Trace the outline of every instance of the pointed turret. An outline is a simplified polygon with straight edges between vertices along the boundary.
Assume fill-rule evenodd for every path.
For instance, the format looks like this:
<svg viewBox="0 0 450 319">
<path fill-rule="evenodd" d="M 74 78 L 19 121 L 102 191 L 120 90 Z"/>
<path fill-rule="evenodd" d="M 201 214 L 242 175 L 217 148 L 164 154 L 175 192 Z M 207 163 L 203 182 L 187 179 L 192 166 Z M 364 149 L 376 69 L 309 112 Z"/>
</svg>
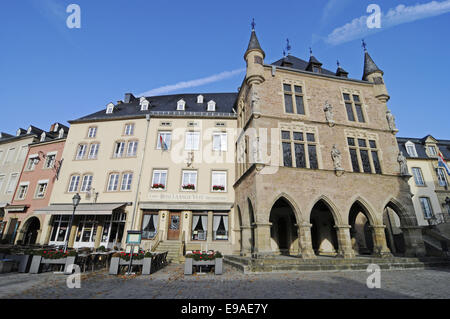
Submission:
<svg viewBox="0 0 450 319">
<path fill-rule="evenodd" d="M 344 70 L 344 69 L 340 67 L 340 64 L 338 60 L 337 62 L 337 67 L 338 67 L 336 71 L 336 76 L 343 77 L 347 78 L 348 76 L 348 72 Z"/>
<path fill-rule="evenodd" d="M 246 80 L 248 84 L 259 84 L 265 81 L 264 75 L 264 71 L 263 67 L 265 55 L 265 53 L 262 49 L 256 35 L 255 28 L 255 23 L 253 19 L 252 26 L 252 30 L 250 39 L 248 47 L 244 55 L 244 59 L 246 60 L 247 64 Z"/>
<path fill-rule="evenodd" d="M 384 73 L 375 63 L 369 54 L 367 50 L 366 43 L 362 39 L 362 45 L 364 49 L 365 56 L 364 57 L 364 70 L 362 80 L 374 83 L 375 96 L 381 101 L 385 103 L 390 99 L 390 97 L 385 86 L 383 77 Z"/>
<path fill-rule="evenodd" d="M 310 57 L 308 65 L 306 68 L 307 71 L 309 71 L 317 73 L 321 73 L 321 69 L 322 63 L 315 58 L 312 52 L 312 50 L 310 47 Z"/>
</svg>

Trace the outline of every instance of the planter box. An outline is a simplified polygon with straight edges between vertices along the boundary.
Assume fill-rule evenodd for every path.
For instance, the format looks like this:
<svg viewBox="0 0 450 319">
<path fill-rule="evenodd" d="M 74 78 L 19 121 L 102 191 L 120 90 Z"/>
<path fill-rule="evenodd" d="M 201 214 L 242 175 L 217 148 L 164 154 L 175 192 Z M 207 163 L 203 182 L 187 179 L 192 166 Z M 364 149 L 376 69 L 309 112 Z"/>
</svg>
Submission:
<svg viewBox="0 0 450 319">
<path fill-rule="evenodd" d="M 143 261 L 142 275 L 149 275 L 151 274 L 152 266 L 153 257 L 148 257 L 150 258 L 144 258 Z"/>
<path fill-rule="evenodd" d="M 0 273 L 7 273 L 11 272 L 15 262 L 13 260 L 7 259 L 3 259 L 5 260 L 0 260 Z"/>
<path fill-rule="evenodd" d="M 4 258 L 6 259 L 10 259 L 18 263 L 18 267 L 17 271 L 20 273 L 25 273 L 29 271 L 30 266 L 32 258 L 32 255 L 5 255 Z"/>
<path fill-rule="evenodd" d="M 41 269 L 41 265 L 46 264 L 54 264 L 65 265 L 64 270 L 64 274 L 71 274 L 73 268 L 68 266 L 76 264 L 75 263 L 76 256 L 69 256 L 65 258 L 55 259 L 46 259 L 41 256 L 37 256 L 35 255 L 32 260 L 29 273 L 36 274 L 40 273 Z"/>
<path fill-rule="evenodd" d="M 129 260 L 127 261 L 119 257 L 112 257 L 111 260 L 110 264 L 109 273 L 111 275 L 117 275 L 119 271 L 119 266 L 129 265 L 130 261 Z M 137 260 L 132 260 L 132 266 L 140 265 L 144 265 L 144 260 L 148 258 L 143 258 L 145 259 Z M 150 260 L 151 262 L 151 257 Z"/>
<path fill-rule="evenodd" d="M 184 274 L 187 275 L 192 275 L 193 273 L 193 266 L 214 266 L 215 268 L 215 274 L 220 276 L 223 272 L 223 258 L 216 258 L 213 260 L 202 260 L 197 261 L 192 258 L 186 258 L 185 261 L 185 265 Z"/>
</svg>

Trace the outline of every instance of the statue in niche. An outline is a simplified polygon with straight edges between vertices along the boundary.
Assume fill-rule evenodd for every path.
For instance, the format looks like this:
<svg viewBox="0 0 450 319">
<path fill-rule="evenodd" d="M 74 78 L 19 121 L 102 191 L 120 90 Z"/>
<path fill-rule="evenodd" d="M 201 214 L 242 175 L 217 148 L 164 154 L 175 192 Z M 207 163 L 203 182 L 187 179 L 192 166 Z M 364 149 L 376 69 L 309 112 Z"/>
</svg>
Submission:
<svg viewBox="0 0 450 319">
<path fill-rule="evenodd" d="M 335 123 L 334 120 L 333 108 L 326 100 L 324 110 L 326 118 L 327 121 L 330 126 L 334 126 Z"/>
<path fill-rule="evenodd" d="M 403 176 L 408 176 L 409 174 L 408 168 L 407 166 L 407 162 L 405 156 L 404 156 L 402 151 L 400 151 L 398 155 L 398 156 L 397 160 L 400 166 L 400 174 Z"/>
<path fill-rule="evenodd" d="M 333 160 L 335 170 L 343 170 L 341 162 L 341 153 L 338 149 L 336 145 L 337 144 L 334 144 L 331 151 L 331 155 Z"/>
<path fill-rule="evenodd" d="M 389 128 L 392 131 L 397 131 L 395 123 L 395 118 L 393 114 L 391 113 L 389 109 L 388 109 L 386 113 L 386 118 L 388 122 Z"/>
</svg>

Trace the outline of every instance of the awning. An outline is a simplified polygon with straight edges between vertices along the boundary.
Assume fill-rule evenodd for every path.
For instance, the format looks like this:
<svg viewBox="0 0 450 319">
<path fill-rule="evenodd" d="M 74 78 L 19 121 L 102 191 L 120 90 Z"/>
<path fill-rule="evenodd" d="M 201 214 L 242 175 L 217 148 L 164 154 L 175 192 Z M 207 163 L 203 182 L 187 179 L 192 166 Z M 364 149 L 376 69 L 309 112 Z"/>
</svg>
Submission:
<svg viewBox="0 0 450 319">
<path fill-rule="evenodd" d="M 139 206 L 141 209 L 156 210 L 181 210 L 186 211 L 195 210 L 199 210 L 206 211 L 204 210 L 213 211 L 228 211 L 233 207 L 234 203 L 203 203 L 181 202 L 141 202 Z"/>
<path fill-rule="evenodd" d="M 10 212 L 23 212 L 30 206 L 26 205 L 10 205 L 5 207 L 5 211 Z"/>
<path fill-rule="evenodd" d="M 76 208 L 75 215 L 108 215 L 112 214 L 114 210 L 123 207 L 127 205 L 127 203 L 117 203 L 113 204 L 81 204 Z M 73 212 L 73 205 L 69 204 L 64 204 L 60 205 L 51 205 L 47 207 L 38 209 L 34 211 L 34 214 L 40 214 L 63 215 L 71 215 Z"/>
</svg>

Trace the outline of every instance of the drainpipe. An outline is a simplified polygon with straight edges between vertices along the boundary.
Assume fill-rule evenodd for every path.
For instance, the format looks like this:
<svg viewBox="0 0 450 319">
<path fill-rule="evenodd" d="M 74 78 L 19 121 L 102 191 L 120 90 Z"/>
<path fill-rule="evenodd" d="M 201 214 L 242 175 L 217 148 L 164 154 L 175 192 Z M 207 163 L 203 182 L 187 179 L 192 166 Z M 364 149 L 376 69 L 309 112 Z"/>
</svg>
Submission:
<svg viewBox="0 0 450 319">
<path fill-rule="evenodd" d="M 146 133 L 144 143 L 144 147 L 140 164 L 139 174 L 138 177 L 138 182 L 136 192 L 135 202 L 132 217 L 131 230 L 134 230 L 135 221 L 135 217 L 137 209 L 140 187 L 143 165 L 145 157 L 147 145 L 148 136 L 148 132 L 150 123 L 150 114 L 146 114 L 147 125 L 146 129 Z"/>
</svg>

